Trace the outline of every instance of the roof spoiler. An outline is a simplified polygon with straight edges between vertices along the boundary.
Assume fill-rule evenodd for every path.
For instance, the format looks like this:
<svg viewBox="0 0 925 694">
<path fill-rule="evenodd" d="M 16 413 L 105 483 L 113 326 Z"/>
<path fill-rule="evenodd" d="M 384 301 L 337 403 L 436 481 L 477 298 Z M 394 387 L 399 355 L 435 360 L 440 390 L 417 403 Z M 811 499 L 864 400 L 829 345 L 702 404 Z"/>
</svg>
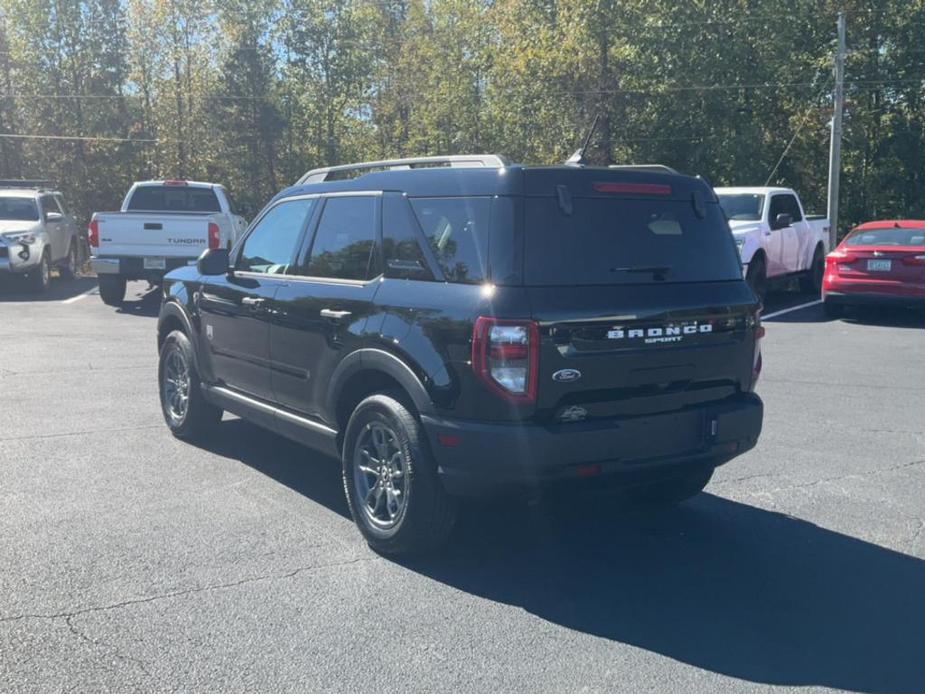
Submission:
<svg viewBox="0 0 925 694">
<path fill-rule="evenodd" d="M 333 174 L 352 173 L 359 175 L 380 169 L 385 170 L 406 170 L 416 168 L 443 167 L 462 168 L 502 168 L 510 165 L 509 161 L 503 156 L 491 154 L 432 156 L 374 161 L 319 168 L 308 171 L 297 181 L 297 185 L 324 182 Z"/>
</svg>

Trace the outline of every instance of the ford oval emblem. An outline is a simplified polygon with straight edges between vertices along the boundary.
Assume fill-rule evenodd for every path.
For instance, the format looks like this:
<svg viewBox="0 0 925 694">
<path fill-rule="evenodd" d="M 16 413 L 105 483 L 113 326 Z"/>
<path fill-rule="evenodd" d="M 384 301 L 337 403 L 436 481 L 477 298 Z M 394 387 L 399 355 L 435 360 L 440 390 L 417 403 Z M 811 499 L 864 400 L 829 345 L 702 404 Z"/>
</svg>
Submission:
<svg viewBox="0 0 925 694">
<path fill-rule="evenodd" d="M 552 374 L 553 381 L 562 382 L 574 382 L 581 378 L 581 372 L 575 369 L 563 369 Z"/>
</svg>

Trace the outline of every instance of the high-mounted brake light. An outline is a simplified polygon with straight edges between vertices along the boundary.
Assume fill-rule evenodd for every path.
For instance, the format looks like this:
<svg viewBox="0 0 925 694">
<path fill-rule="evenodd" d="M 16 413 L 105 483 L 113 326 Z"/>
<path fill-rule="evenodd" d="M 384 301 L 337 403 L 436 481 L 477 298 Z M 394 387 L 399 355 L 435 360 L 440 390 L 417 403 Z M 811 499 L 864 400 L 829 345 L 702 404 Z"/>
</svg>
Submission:
<svg viewBox="0 0 925 694">
<path fill-rule="evenodd" d="M 211 222 L 208 225 L 208 247 L 211 249 L 215 249 L 219 248 L 220 242 L 220 230 L 218 224 Z"/>
<path fill-rule="evenodd" d="M 99 247 L 99 225 L 98 220 L 92 220 L 88 227 L 88 244 L 93 247 Z"/>
<path fill-rule="evenodd" d="M 511 401 L 525 404 L 534 403 L 536 399 L 538 370 L 539 334 L 537 324 L 532 321 L 502 320 L 490 317 L 479 317 L 475 323 L 472 340 L 472 366 L 477 376 L 496 393 Z"/>
<path fill-rule="evenodd" d="M 163 181 L 165 186 L 187 186 L 189 181 L 179 179 L 171 179 Z"/>
<path fill-rule="evenodd" d="M 595 182 L 592 188 L 597 192 L 611 194 L 623 194 L 656 195 L 667 196 L 672 194 L 672 190 L 671 186 L 662 184 L 636 183 L 600 182 Z"/>
</svg>

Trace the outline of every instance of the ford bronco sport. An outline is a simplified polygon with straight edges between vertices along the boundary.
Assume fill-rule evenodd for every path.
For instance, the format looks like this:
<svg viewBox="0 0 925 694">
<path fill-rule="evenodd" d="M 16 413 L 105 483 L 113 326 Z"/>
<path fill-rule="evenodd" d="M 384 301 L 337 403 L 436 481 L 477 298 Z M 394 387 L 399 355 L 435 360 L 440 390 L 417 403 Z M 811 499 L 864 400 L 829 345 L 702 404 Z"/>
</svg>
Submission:
<svg viewBox="0 0 925 694">
<path fill-rule="evenodd" d="M 225 248 L 208 249 L 195 265 L 167 274 L 158 329 L 160 399 L 167 425 L 180 439 L 205 436 L 227 410 L 340 459 L 350 511 L 371 547 L 394 555 L 433 548 L 448 537 L 462 496 L 513 488 L 540 490 L 551 484 L 616 485 L 648 501 L 677 502 L 702 491 L 715 468 L 756 445 L 764 411 L 754 388 L 761 367 L 759 303 L 743 278 L 734 241 L 713 191 L 705 182 L 662 167 L 523 167 L 488 155 L 375 162 L 312 171 L 271 201 L 229 253 Z"/>
</svg>

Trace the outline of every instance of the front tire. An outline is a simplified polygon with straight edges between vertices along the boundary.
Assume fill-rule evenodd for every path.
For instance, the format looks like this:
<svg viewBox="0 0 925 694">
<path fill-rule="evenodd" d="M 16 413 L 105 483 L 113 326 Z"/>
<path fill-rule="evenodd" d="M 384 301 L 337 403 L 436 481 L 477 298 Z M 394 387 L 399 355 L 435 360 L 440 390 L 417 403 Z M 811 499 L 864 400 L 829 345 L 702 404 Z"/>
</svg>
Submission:
<svg viewBox="0 0 925 694">
<path fill-rule="evenodd" d="M 641 505 L 662 507 L 676 505 L 702 492 L 711 479 L 714 471 L 713 467 L 680 474 L 658 482 L 630 489 L 628 493 L 632 501 Z"/>
<path fill-rule="evenodd" d="M 99 276 L 98 280 L 100 295 L 103 303 L 109 306 L 118 307 L 123 304 L 126 288 L 126 282 L 125 278 L 114 275 L 106 275 L 104 274 Z"/>
<path fill-rule="evenodd" d="M 212 432 L 221 420 L 223 411 L 205 400 L 201 387 L 201 383 L 195 364 L 192 346 L 187 336 L 180 331 L 171 331 L 163 342 L 160 352 L 158 373 L 159 391 L 162 413 L 169 429 L 175 437 L 190 441 L 203 439 Z"/>
<path fill-rule="evenodd" d="M 43 253 L 38 267 L 27 275 L 27 281 L 29 289 L 34 292 L 43 293 L 49 290 L 51 274 L 51 268 L 50 255 L 47 248 Z"/>
<path fill-rule="evenodd" d="M 434 549 L 446 541 L 455 523 L 459 502 L 446 493 L 437 476 L 436 467 L 420 424 L 401 402 L 388 394 L 377 394 L 364 399 L 354 411 L 347 426 L 342 458 L 343 483 L 352 517 L 371 548 L 380 553 L 390 555 L 411 555 Z"/>
</svg>

